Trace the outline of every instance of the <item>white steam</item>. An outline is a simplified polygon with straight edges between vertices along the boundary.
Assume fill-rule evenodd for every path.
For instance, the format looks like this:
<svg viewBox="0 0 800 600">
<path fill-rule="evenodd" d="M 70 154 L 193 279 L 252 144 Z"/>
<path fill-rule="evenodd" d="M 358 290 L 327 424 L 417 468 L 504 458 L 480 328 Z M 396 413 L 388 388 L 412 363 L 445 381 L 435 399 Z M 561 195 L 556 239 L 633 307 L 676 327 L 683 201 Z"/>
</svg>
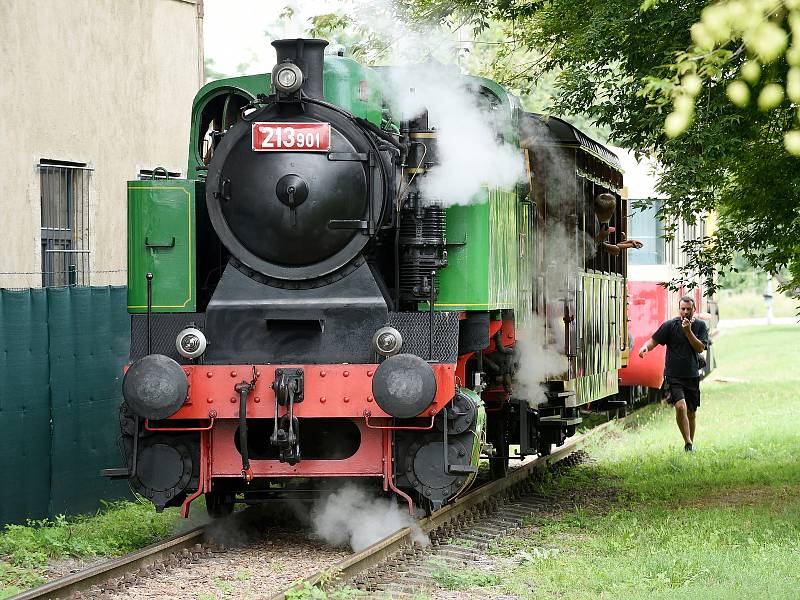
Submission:
<svg viewBox="0 0 800 600">
<path fill-rule="evenodd" d="M 531 406 L 535 407 L 547 401 L 545 394 L 545 388 L 542 384 L 549 379 L 561 377 L 568 369 L 567 357 L 560 351 L 557 338 L 555 334 L 558 330 L 557 323 L 551 323 L 551 327 L 546 327 L 546 320 L 535 314 L 530 325 L 517 330 L 517 339 L 516 346 L 518 355 L 519 367 L 515 377 L 517 385 L 516 393 L 520 397 L 526 398 Z"/>
<path fill-rule="evenodd" d="M 517 330 L 517 345 L 519 368 L 516 377 L 518 388 L 517 395 L 526 399 L 534 407 L 547 401 L 544 382 L 554 379 L 562 379 L 569 375 L 565 341 L 564 304 L 566 299 L 570 315 L 576 315 L 576 290 L 584 260 L 593 257 L 596 245 L 591 237 L 580 229 L 572 230 L 566 226 L 551 212 L 546 220 L 547 225 L 544 270 L 538 284 L 544 287 L 545 314 L 534 314 L 530 324 Z M 577 340 L 575 333 L 578 321 L 574 320 L 569 324 L 572 351 Z"/>
<path fill-rule="evenodd" d="M 410 25 L 404 22 L 391 0 L 353 0 L 343 3 L 347 13 L 363 31 L 368 31 L 386 42 L 387 48 L 380 54 L 364 57 L 378 64 L 406 67 L 390 69 L 384 93 L 395 114 L 404 119 L 415 118 L 424 109 L 429 110 L 429 123 L 438 133 L 438 165 L 420 183 L 421 191 L 430 199 L 448 205 L 473 203 L 484 187 L 511 188 L 525 177 L 523 157 L 519 148 L 505 143 L 496 133 L 511 125 L 497 122 L 498 113 L 481 97 L 477 88 L 469 86 L 455 61 L 460 51 L 458 38 L 455 32 L 432 26 Z"/>
<path fill-rule="evenodd" d="M 371 38 L 379 41 L 375 48 L 367 47 L 359 58 L 363 64 L 408 65 L 404 70 L 393 69 L 386 93 L 387 99 L 404 118 L 416 117 L 424 106 L 430 112 L 430 126 L 437 128 L 440 164 L 420 185 L 427 197 L 447 205 L 473 203 L 483 187 L 510 188 L 524 177 L 524 163 L 519 148 L 508 145 L 498 138 L 492 124 L 497 114 L 487 105 L 479 106 L 477 91 L 466 86 L 457 62 L 461 50 L 457 32 L 436 26 L 410 25 L 404 21 L 397 6 L 390 0 L 286 0 L 269 10 L 257 2 L 242 0 L 216 1 L 209 3 L 208 11 L 227 12 L 231 3 L 233 14 L 249 14 L 235 36 L 223 35 L 207 21 L 210 55 L 216 68 L 229 73 L 246 67 L 246 72 L 268 72 L 274 63 L 274 51 L 261 35 L 246 35 L 256 26 L 270 40 L 279 38 L 306 37 L 314 16 L 338 12 L 350 18 L 353 24 L 341 35 L 338 31 L 328 36 L 332 52 L 342 42 L 362 41 Z M 237 65 L 222 55 L 230 51 L 232 39 L 235 47 L 251 39 L 257 40 L 258 46 L 249 45 L 235 54 L 240 63 L 243 56 L 251 56 L 258 69 L 254 71 L 247 65 Z"/>
<path fill-rule="evenodd" d="M 389 78 L 389 99 L 395 111 L 404 119 L 414 118 L 427 107 L 430 126 L 438 131 L 438 164 L 421 184 L 421 189 L 426 196 L 447 205 L 472 203 L 485 186 L 509 189 L 524 178 L 524 162 L 520 149 L 504 142 L 497 134 L 495 127 L 502 127 L 487 101 L 480 102 L 479 90 L 467 85 L 457 68 L 434 62 L 427 62 L 408 69 L 393 69 Z"/>
<path fill-rule="evenodd" d="M 411 527 L 413 531 L 413 541 L 428 545 L 428 540 L 419 527 L 404 508 L 386 499 L 373 496 L 353 485 L 346 485 L 340 490 L 331 494 L 318 503 L 312 510 L 311 515 L 314 532 L 331 545 L 338 546 L 349 544 L 354 552 L 359 552 L 372 544 L 404 527 Z"/>
</svg>

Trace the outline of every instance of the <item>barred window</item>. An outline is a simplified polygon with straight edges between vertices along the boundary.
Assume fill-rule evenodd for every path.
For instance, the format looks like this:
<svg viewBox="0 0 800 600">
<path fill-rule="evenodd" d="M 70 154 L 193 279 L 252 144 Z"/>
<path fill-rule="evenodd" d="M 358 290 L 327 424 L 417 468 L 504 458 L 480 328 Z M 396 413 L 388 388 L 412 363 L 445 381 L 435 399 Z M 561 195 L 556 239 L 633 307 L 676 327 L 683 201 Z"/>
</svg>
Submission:
<svg viewBox="0 0 800 600">
<path fill-rule="evenodd" d="M 83 163 L 42 159 L 39 164 L 41 187 L 41 235 L 42 257 L 42 287 L 77 285 L 90 285 L 89 245 L 90 227 L 89 202 L 89 179 L 93 170 Z"/>
</svg>

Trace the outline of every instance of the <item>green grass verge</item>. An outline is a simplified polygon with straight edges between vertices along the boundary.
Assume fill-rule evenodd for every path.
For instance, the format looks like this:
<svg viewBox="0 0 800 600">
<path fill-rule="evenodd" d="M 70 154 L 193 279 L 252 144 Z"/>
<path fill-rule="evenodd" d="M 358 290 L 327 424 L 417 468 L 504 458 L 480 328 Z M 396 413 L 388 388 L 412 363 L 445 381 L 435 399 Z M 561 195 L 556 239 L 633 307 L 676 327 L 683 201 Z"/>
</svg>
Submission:
<svg viewBox="0 0 800 600">
<path fill-rule="evenodd" d="M 671 407 L 647 407 L 589 450 L 598 463 L 575 468 L 569 475 L 543 484 L 547 490 L 575 506 L 536 518 L 524 535 L 502 541 L 494 551 L 515 558 L 520 565 L 502 576 L 504 590 L 523 598 L 775 598 L 800 598 L 800 463 L 797 459 L 800 436 L 800 327 L 765 327 L 728 331 L 716 342 L 720 367 L 704 385 L 693 455 L 684 453 Z"/>
<path fill-rule="evenodd" d="M 0 598 L 5 598 L 45 582 L 45 565 L 52 559 L 83 558 L 97 556 L 116 556 L 130 552 L 162 539 L 172 534 L 179 517 L 178 509 L 169 509 L 160 514 L 155 513 L 153 506 L 149 503 L 119 501 L 106 504 L 104 508 L 96 514 L 67 518 L 60 516 L 53 520 L 32 521 L 25 525 L 7 525 L 0 533 Z"/>
<path fill-rule="evenodd" d="M 498 575 L 491 573 L 486 573 L 478 569 L 466 568 L 457 570 L 445 567 L 441 567 L 432 571 L 432 577 L 440 587 L 449 590 L 464 590 L 473 588 L 488 587 L 493 587 L 499 585 L 501 581 Z"/>
<path fill-rule="evenodd" d="M 718 295 L 720 311 L 720 317 L 724 319 L 734 319 L 761 318 L 766 317 L 766 310 L 762 291 L 737 291 L 721 290 Z M 792 317 L 798 315 L 800 305 L 797 300 L 775 291 L 773 297 L 773 316 L 778 317 Z"/>
</svg>

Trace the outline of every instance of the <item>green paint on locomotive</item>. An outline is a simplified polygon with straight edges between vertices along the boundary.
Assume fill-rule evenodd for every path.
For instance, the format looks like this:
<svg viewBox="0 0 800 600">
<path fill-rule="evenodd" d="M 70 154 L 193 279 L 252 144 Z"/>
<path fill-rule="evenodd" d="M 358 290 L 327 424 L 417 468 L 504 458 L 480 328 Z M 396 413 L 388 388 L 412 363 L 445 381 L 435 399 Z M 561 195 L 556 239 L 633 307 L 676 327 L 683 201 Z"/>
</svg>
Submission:
<svg viewBox="0 0 800 600">
<path fill-rule="evenodd" d="M 192 109 L 187 171 L 187 180 L 152 181 L 128 181 L 128 304 L 130 313 L 144 312 L 146 308 L 146 273 L 153 272 L 153 311 L 158 312 L 194 312 L 196 308 L 196 291 L 195 202 L 205 202 L 205 192 L 201 182 L 205 178 L 204 138 L 215 122 L 221 131 L 238 121 L 242 107 L 255 100 L 259 94 L 270 94 L 270 74 L 261 74 L 217 80 L 202 87 L 195 97 Z M 380 80 L 375 71 L 346 57 L 326 56 L 323 71 L 325 100 L 380 127 L 382 119 L 383 98 Z M 174 245 L 161 243 L 175 239 Z M 188 201 L 182 190 L 189 194 Z"/>
<path fill-rule="evenodd" d="M 475 421 L 469 430 L 472 434 L 473 440 L 471 448 L 469 465 L 479 467 L 480 458 L 482 447 L 482 440 L 485 439 L 486 415 L 485 406 L 479 394 L 472 390 L 467 388 L 461 388 L 458 392 L 471 398 L 477 407 L 477 412 Z M 468 489 L 477 477 L 477 473 L 471 473 L 466 479 L 464 484 L 454 497 L 462 493 Z"/>
<path fill-rule="evenodd" d="M 376 125 L 380 126 L 382 119 L 383 100 L 382 83 L 377 73 L 372 69 L 361 65 L 351 58 L 334 56 L 326 56 L 324 66 L 323 76 L 324 80 L 324 96 L 327 101 L 337 105 L 354 115 L 365 119 Z"/>
<path fill-rule="evenodd" d="M 448 266 L 439 273 L 440 292 L 434 307 L 440 310 L 484 311 L 489 310 L 513 309 L 518 324 L 527 324 L 532 316 L 531 302 L 533 267 L 530 203 L 516 190 L 508 191 L 495 188 L 485 188 L 469 204 L 451 206 L 446 209 L 446 231 L 448 254 Z M 496 82 L 482 77 L 464 76 L 466 85 L 479 91 L 480 97 L 490 104 L 497 132 L 507 144 L 518 145 L 517 125 L 520 110 L 518 101 Z"/>
<path fill-rule="evenodd" d="M 132 313 L 147 312 L 147 273 L 152 273 L 152 305 L 155 312 L 194 312 L 196 308 L 196 266 L 195 203 L 197 198 L 203 196 L 196 181 L 173 179 L 169 180 L 128 181 L 128 310 Z"/>
<path fill-rule="evenodd" d="M 448 247 L 448 266 L 439 273 L 440 292 L 434 307 L 441 310 L 473 310 L 480 311 L 504 309 L 518 309 L 518 236 L 519 232 L 518 211 L 519 201 L 516 193 L 494 189 L 484 189 L 474 204 L 450 206 L 446 210 L 446 236 Z"/>
</svg>

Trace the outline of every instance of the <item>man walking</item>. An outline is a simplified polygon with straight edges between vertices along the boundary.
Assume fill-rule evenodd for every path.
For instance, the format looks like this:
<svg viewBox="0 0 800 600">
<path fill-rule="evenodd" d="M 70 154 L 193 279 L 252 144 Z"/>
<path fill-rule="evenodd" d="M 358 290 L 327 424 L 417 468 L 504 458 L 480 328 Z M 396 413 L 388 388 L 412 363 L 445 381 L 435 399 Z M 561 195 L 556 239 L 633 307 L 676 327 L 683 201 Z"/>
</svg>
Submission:
<svg viewBox="0 0 800 600">
<path fill-rule="evenodd" d="M 670 403 L 675 406 L 677 424 L 685 442 L 684 451 L 693 452 L 693 441 L 695 432 L 696 412 L 700 404 L 700 373 L 699 353 L 704 352 L 708 345 L 708 329 L 704 321 L 693 318 L 696 308 L 694 299 L 687 295 L 681 298 L 679 306 L 680 316 L 664 322 L 648 341 L 642 346 L 638 353 L 641 358 L 661 343 L 667 347 L 664 372 L 670 392 Z"/>
</svg>

